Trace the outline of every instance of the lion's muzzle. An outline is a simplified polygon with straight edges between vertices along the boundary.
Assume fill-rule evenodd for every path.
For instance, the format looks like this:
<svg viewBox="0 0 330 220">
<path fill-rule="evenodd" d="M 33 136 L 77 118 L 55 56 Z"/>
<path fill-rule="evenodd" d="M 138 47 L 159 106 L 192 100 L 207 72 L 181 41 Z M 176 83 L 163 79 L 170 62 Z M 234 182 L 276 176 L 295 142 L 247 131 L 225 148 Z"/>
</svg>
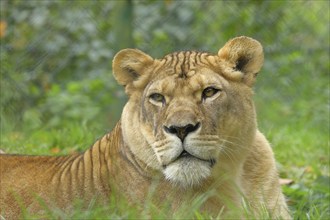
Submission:
<svg viewBox="0 0 330 220">
<path fill-rule="evenodd" d="M 192 124 L 188 124 L 184 126 L 177 126 L 173 125 L 168 127 L 166 126 L 164 126 L 164 130 L 168 133 L 176 135 L 181 141 L 182 142 L 184 142 L 185 137 L 190 133 L 195 131 L 200 127 L 200 123 L 199 122 L 194 125 Z"/>
</svg>

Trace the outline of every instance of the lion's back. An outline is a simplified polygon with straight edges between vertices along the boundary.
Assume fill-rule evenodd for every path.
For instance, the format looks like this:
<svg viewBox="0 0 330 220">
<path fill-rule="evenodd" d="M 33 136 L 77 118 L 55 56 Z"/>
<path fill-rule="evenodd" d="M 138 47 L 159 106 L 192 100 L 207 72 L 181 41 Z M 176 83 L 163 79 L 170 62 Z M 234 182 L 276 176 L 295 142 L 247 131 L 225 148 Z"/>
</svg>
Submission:
<svg viewBox="0 0 330 220">
<path fill-rule="evenodd" d="M 56 170 L 55 159 L 54 157 L 28 156 L 9 155 L 0 155 L 0 207 L 0 213 L 5 217 L 9 215 L 11 219 L 14 216 L 20 218 L 21 208 L 25 207 L 32 210 L 40 205 L 35 198 L 38 197 L 42 199 L 46 198 L 54 192 L 54 188 L 51 180 Z M 46 194 L 48 195 L 46 197 L 42 196 Z M 38 194 L 34 193 L 38 191 Z"/>
</svg>

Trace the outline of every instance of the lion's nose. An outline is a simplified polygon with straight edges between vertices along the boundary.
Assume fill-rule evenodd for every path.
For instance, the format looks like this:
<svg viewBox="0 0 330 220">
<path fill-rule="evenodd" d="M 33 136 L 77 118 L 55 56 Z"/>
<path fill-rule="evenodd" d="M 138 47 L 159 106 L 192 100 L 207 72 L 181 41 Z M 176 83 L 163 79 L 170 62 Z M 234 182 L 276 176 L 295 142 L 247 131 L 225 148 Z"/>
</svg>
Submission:
<svg viewBox="0 0 330 220">
<path fill-rule="evenodd" d="M 165 126 L 164 125 L 164 129 L 167 133 L 174 134 L 178 137 L 179 137 L 182 142 L 183 142 L 186 136 L 190 133 L 195 131 L 200 127 L 200 123 L 198 123 L 194 125 L 192 124 L 188 124 L 184 126 L 177 126 L 173 125 L 169 127 Z"/>
</svg>

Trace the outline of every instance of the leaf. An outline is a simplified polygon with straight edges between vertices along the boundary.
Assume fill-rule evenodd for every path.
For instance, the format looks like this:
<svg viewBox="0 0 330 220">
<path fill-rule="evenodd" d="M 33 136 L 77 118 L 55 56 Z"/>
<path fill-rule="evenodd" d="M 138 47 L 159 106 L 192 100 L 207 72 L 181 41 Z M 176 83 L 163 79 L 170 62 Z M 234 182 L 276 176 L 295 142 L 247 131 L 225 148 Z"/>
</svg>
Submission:
<svg viewBox="0 0 330 220">
<path fill-rule="evenodd" d="M 7 27 L 7 23 L 4 21 L 0 21 L 0 38 L 3 38 L 5 36 Z"/>
<path fill-rule="evenodd" d="M 52 154 L 56 154 L 60 153 L 61 149 L 58 147 L 54 147 L 50 149 L 50 151 Z"/>
<path fill-rule="evenodd" d="M 279 181 L 280 185 L 290 185 L 294 183 L 294 180 L 290 179 L 284 179 L 280 178 Z"/>
</svg>

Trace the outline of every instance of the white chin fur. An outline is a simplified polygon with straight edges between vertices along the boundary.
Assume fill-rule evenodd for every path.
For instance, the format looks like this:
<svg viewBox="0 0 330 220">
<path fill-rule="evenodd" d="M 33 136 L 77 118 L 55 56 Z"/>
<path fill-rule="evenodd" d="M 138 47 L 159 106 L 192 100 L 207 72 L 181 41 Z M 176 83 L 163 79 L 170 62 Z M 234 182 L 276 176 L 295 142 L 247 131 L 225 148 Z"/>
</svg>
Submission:
<svg viewBox="0 0 330 220">
<path fill-rule="evenodd" d="M 163 171 L 164 174 L 167 180 L 171 181 L 173 183 L 181 186 L 186 188 L 189 187 L 197 186 L 205 179 L 210 176 L 211 172 L 211 168 L 209 163 L 195 158 L 182 158 L 168 165 Z"/>
</svg>

